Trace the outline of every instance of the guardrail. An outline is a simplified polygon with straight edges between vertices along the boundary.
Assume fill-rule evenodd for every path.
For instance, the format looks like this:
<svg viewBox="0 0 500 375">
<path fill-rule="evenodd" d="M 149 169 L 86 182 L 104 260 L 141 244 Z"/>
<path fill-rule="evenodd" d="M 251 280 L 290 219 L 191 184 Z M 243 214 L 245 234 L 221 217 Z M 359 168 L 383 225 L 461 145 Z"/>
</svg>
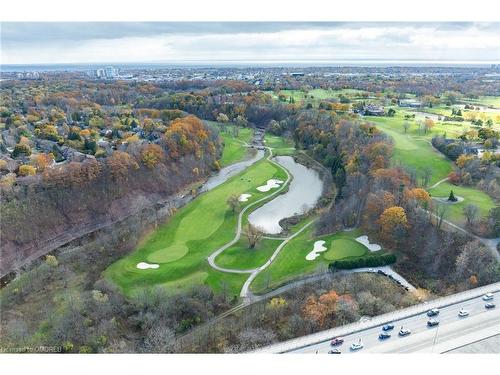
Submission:
<svg viewBox="0 0 500 375">
<path fill-rule="evenodd" d="M 487 285 L 433 300 L 399 310 L 377 316 L 366 322 L 357 322 L 334 328 L 269 346 L 252 351 L 252 353 L 286 353 L 313 345 L 328 341 L 334 337 L 343 336 L 369 329 L 391 322 L 396 322 L 399 320 L 422 314 L 433 308 L 441 308 L 479 297 L 486 293 L 495 293 L 500 291 L 500 282 Z"/>
</svg>

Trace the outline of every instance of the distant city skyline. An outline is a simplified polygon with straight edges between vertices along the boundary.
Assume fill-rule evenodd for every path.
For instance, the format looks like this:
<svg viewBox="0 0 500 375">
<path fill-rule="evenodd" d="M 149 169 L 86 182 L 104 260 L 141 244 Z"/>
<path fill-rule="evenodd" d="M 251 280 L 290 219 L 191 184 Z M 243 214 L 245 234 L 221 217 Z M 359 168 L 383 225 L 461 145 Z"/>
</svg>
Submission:
<svg viewBox="0 0 500 375">
<path fill-rule="evenodd" d="M 240 23 L 191 22 L 183 23 L 168 22 L 154 23 L 19 23 L 7 22 L 1 24 L 1 64 L 81 64 L 104 63 L 166 63 L 206 61 L 261 61 L 275 62 L 298 61 L 318 62 L 355 61 L 416 61 L 489 63 L 500 61 L 500 23 L 420 23 L 410 22 L 400 23 L 386 22 L 368 23 L 346 22 L 320 23 L 290 22 L 262 22 Z"/>
</svg>

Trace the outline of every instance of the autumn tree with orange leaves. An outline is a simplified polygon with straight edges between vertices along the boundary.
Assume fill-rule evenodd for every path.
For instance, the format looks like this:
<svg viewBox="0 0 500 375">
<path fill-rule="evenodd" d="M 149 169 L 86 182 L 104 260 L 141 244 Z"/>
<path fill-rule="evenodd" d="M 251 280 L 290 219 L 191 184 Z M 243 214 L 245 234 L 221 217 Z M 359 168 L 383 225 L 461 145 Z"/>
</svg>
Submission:
<svg viewBox="0 0 500 375">
<path fill-rule="evenodd" d="M 303 313 L 305 318 L 315 323 L 320 327 L 330 323 L 334 320 L 335 316 L 337 302 L 339 298 L 336 292 L 333 290 L 323 294 L 318 298 L 314 296 L 309 296 L 306 301 L 303 307 Z"/>
<path fill-rule="evenodd" d="M 398 206 L 394 206 L 384 210 L 380 217 L 378 221 L 381 227 L 381 236 L 389 242 L 396 243 L 400 241 L 406 234 L 406 232 L 409 228 L 407 217 L 404 208 Z"/>
<path fill-rule="evenodd" d="M 152 169 L 156 167 L 165 157 L 165 153 L 161 147 L 155 144 L 150 144 L 145 146 L 141 153 L 141 160 L 148 168 Z"/>
</svg>

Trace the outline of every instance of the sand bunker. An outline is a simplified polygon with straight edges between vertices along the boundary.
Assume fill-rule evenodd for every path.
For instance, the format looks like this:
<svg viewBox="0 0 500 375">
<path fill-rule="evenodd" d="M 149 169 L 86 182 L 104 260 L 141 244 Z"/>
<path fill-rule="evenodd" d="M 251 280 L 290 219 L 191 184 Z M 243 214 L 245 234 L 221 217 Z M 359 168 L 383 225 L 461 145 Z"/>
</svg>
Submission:
<svg viewBox="0 0 500 375">
<path fill-rule="evenodd" d="M 275 188 L 279 187 L 279 185 L 283 183 L 283 181 L 275 179 L 272 179 L 268 180 L 266 185 L 260 186 L 256 189 L 262 192 L 266 192 L 273 188 Z"/>
<path fill-rule="evenodd" d="M 136 265 L 136 267 L 139 269 L 155 269 L 159 268 L 159 264 L 150 264 L 145 262 L 141 262 Z"/>
<path fill-rule="evenodd" d="M 371 252 L 373 252 L 381 250 L 381 246 L 377 244 L 370 244 L 367 234 L 354 239 L 358 242 L 362 244 L 368 248 Z"/>
<path fill-rule="evenodd" d="M 314 247 L 312 251 L 306 255 L 306 260 L 307 260 L 311 261 L 316 259 L 319 255 L 320 257 L 320 253 L 325 251 L 328 249 L 324 246 L 325 242 L 324 240 L 319 240 L 314 243 Z"/>
<path fill-rule="evenodd" d="M 238 199 L 238 201 L 243 202 L 249 201 L 248 200 L 251 196 L 251 194 L 241 194 Z"/>
</svg>

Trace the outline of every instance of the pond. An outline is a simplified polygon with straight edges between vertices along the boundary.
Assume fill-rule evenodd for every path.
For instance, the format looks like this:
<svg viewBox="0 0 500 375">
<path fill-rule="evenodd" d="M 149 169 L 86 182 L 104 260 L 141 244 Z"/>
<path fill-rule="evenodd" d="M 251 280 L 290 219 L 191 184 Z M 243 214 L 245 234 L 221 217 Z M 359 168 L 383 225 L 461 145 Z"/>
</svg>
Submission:
<svg viewBox="0 0 500 375">
<path fill-rule="evenodd" d="M 290 156 L 278 156 L 273 159 L 281 165 L 286 168 L 293 177 L 287 192 L 277 197 L 251 213 L 248 217 L 249 223 L 260 228 L 269 234 L 279 234 L 284 229 L 278 224 L 281 220 L 295 215 L 304 213 L 313 208 L 322 194 L 323 187 L 323 183 L 317 171 L 308 168 L 303 165 L 298 163 Z"/>
<path fill-rule="evenodd" d="M 228 166 L 223 168 L 217 173 L 209 178 L 203 185 L 200 189 L 201 192 L 203 192 L 211 190 L 225 182 L 230 178 L 241 172 L 259 160 L 264 156 L 264 150 L 257 150 L 254 156 L 250 159 L 232 164 Z"/>
</svg>

